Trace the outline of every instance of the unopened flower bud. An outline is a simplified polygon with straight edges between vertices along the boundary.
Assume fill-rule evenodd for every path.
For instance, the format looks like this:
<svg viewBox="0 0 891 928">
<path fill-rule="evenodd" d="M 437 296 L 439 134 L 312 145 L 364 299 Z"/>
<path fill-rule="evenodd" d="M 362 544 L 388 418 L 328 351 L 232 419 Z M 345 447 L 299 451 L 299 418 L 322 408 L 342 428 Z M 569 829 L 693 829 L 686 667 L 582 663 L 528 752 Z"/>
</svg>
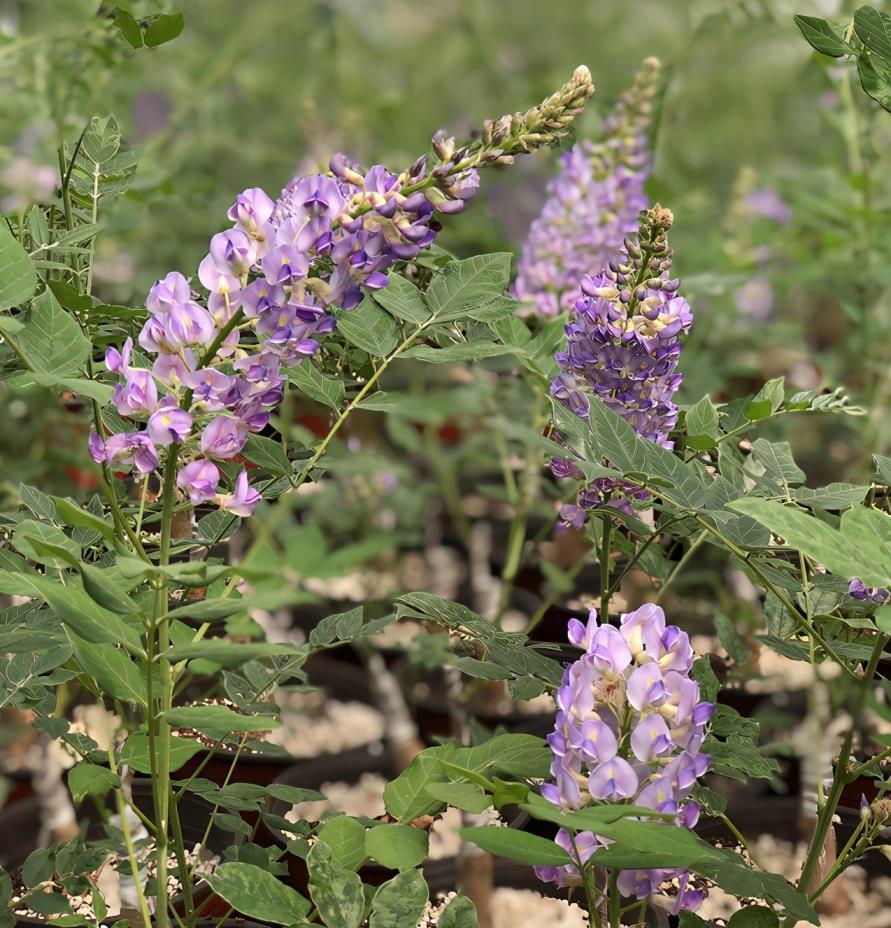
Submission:
<svg viewBox="0 0 891 928">
<path fill-rule="evenodd" d="M 496 123 L 492 135 L 492 140 L 493 144 L 499 144 L 509 135 L 512 122 L 510 116 L 502 116 Z"/>
<path fill-rule="evenodd" d="M 427 160 L 427 155 L 422 155 L 410 166 L 408 173 L 409 180 L 413 183 L 417 181 L 425 175 Z"/>
<path fill-rule="evenodd" d="M 438 157 L 444 161 L 450 161 L 455 151 L 455 139 L 452 137 L 447 137 L 444 130 L 439 130 L 432 138 L 431 142 L 432 146 Z"/>
<path fill-rule="evenodd" d="M 891 798 L 882 798 L 874 801 L 871 806 L 871 811 L 879 824 L 884 825 L 891 821 Z"/>
</svg>

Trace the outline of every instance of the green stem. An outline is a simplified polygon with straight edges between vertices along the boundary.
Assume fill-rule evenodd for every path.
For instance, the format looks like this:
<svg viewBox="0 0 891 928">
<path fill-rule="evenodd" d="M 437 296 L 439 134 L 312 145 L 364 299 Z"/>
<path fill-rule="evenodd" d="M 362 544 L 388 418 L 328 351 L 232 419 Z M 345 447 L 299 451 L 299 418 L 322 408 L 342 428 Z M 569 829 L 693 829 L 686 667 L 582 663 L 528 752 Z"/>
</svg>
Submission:
<svg viewBox="0 0 891 928">
<path fill-rule="evenodd" d="M 608 918 L 610 928 L 621 928 L 621 917 L 620 913 L 621 903 L 621 896 L 618 889 L 618 871 L 610 871 L 608 885 L 607 896 Z"/>
<path fill-rule="evenodd" d="M 758 861 L 752 852 L 745 838 L 726 814 L 722 813 L 718 813 L 717 817 L 721 820 L 730 831 L 739 843 L 740 846 L 747 852 L 749 857 L 756 866 L 759 866 Z"/>
<path fill-rule="evenodd" d="M 588 912 L 595 928 L 602 928 L 602 923 L 601 914 L 597 899 L 597 888 L 596 886 L 593 867 L 588 864 L 580 868 L 583 882 L 583 886 L 585 893 Z M 578 851 L 575 844 L 575 838 L 573 835 L 572 840 L 573 847 L 576 851 L 578 857 Z"/>
<path fill-rule="evenodd" d="M 609 607 L 611 594 L 610 585 L 611 564 L 610 559 L 613 526 L 612 519 L 606 515 L 602 515 L 602 524 L 600 558 L 600 574 L 601 578 L 600 603 L 600 614 L 599 618 L 601 623 L 608 622 L 609 616 Z"/>
<path fill-rule="evenodd" d="M 672 526 L 686 519 L 686 513 L 682 515 L 666 520 L 657 527 L 643 543 L 639 545 L 632 556 L 625 561 L 622 568 L 612 579 L 610 590 L 611 595 L 617 592 L 623 580 L 637 564 L 651 545 L 659 541 L 664 533 Z"/>
<path fill-rule="evenodd" d="M 520 501 L 511 524 L 505 563 L 502 570 L 497 617 L 496 621 L 499 625 L 508 605 L 517 575 L 522 562 L 522 556 L 526 538 L 528 513 L 525 501 Z"/>
<path fill-rule="evenodd" d="M 813 904 L 819 897 L 848 865 L 846 859 L 851 850 L 857 844 L 866 823 L 866 819 L 862 817 L 848 841 L 839 853 L 835 862 L 819 885 L 809 897 L 809 901 Z"/>
<path fill-rule="evenodd" d="M 424 428 L 423 436 L 427 449 L 428 458 L 437 478 L 448 515 L 465 550 L 469 552 L 471 543 L 472 528 L 471 521 L 463 510 L 459 484 L 454 469 L 448 460 L 436 431 L 433 427 L 428 426 Z"/>
<path fill-rule="evenodd" d="M 774 584 L 762 571 L 746 551 L 738 546 L 711 525 L 702 516 L 694 515 L 695 520 L 714 537 L 748 566 L 767 590 L 771 591 L 789 612 L 793 616 L 802 624 L 810 635 L 817 640 L 826 652 L 842 669 L 848 675 L 860 683 L 860 678 L 834 650 L 809 620 L 795 605 L 785 592 Z"/>
<path fill-rule="evenodd" d="M 169 808 L 170 820 L 173 834 L 175 855 L 177 859 L 177 869 L 179 874 L 185 906 L 185 920 L 190 926 L 193 922 L 194 902 L 192 886 L 192 877 L 185 854 L 185 846 L 178 808 L 176 802 L 171 802 Z"/>
<path fill-rule="evenodd" d="M 237 748 L 233 755 L 232 760 L 220 788 L 225 788 L 230 782 L 235 770 L 248 738 L 248 733 L 242 735 Z M 199 848 L 203 848 L 207 842 L 213 825 L 214 817 L 219 809 L 219 805 L 215 804 L 212 810 L 201 840 L 199 844 Z M 194 877 L 194 873 L 200 862 L 197 859 L 189 875 L 190 880 Z"/>
<path fill-rule="evenodd" d="M 854 734 L 865 704 L 868 690 L 874 679 L 876 669 L 884 647 L 888 640 L 887 636 L 881 635 L 877 638 L 860 684 L 852 716 L 852 724 L 848 726 L 842 748 L 837 762 L 834 780 L 825 804 L 819 813 L 817 824 L 802 870 L 798 883 L 799 890 L 806 891 L 823 850 L 829 830 L 845 785 L 848 781 L 846 768 L 851 755 Z"/>
<path fill-rule="evenodd" d="M 143 883 L 139 875 L 139 862 L 137 858 L 131 832 L 127 806 L 122 787 L 116 787 L 114 792 L 121 830 L 127 852 L 136 890 L 139 908 L 145 926 L 151 926 L 151 918 L 145 896 Z M 117 774 L 117 767 L 113 747 L 109 745 L 108 753 L 109 768 L 112 774 Z"/>
<path fill-rule="evenodd" d="M 703 529 L 686 550 L 656 594 L 655 602 L 660 603 L 668 590 L 699 548 L 704 542 L 708 536 L 707 530 Z"/>
<path fill-rule="evenodd" d="M 256 702 L 265 698 L 267 694 L 274 690 L 279 681 L 285 677 L 291 669 L 302 664 L 305 659 L 305 655 L 301 655 L 280 668 L 268 682 L 263 685 L 260 689 L 256 690 L 248 702 Z M 178 803 L 183 796 L 188 790 L 191 784 L 200 774 L 212 758 L 215 752 L 223 745 L 224 739 L 220 737 L 214 744 L 210 745 L 204 757 L 190 776 L 180 787 L 173 798 L 173 803 Z M 314 653 L 321 652 L 337 645 L 319 646 Z"/>
<path fill-rule="evenodd" d="M 506 559 L 502 572 L 497 619 L 499 623 L 508 605 L 515 581 L 523 561 L 523 554 L 527 538 L 529 511 L 538 494 L 542 464 L 541 456 L 537 449 L 530 446 L 527 450 L 522 478 L 518 486 L 515 481 L 513 495 L 514 515 L 511 525 Z M 536 430 L 545 425 L 547 420 L 542 418 L 542 395 L 535 391 L 535 401 L 532 416 L 532 427 Z M 505 467 L 506 475 L 510 473 L 505 455 Z"/>
<path fill-rule="evenodd" d="M 410 347 L 436 319 L 432 317 L 407 336 L 403 341 L 389 356 L 385 358 L 360 390 L 339 415 L 326 435 L 319 444 L 292 485 L 290 493 L 296 492 L 306 481 L 320 460 L 325 454 L 330 443 L 352 413 L 358 406 L 372 391 L 384 373 L 395 359 Z M 246 555 L 247 559 L 270 540 L 284 517 L 290 511 L 290 507 L 283 504 L 289 494 L 283 494 L 278 503 L 269 516 L 260 523 L 260 527 Z M 233 578 L 228 581 L 223 596 L 229 595 L 235 587 L 237 581 Z"/>
<path fill-rule="evenodd" d="M 99 183 L 101 178 L 102 172 L 100 164 L 94 162 L 93 171 L 92 205 L 91 220 L 94 225 L 98 219 L 99 189 Z M 87 274 L 86 278 L 85 291 L 88 296 L 91 293 L 93 276 L 93 261 L 95 246 L 96 235 L 94 234 L 90 237 L 89 252 L 87 259 Z"/>
<path fill-rule="evenodd" d="M 26 356 L 12 336 L 9 333 L 3 332 L 3 340 L 12 350 L 27 371 L 28 370 L 33 371 L 33 368 Z"/>
<path fill-rule="evenodd" d="M 429 323 L 424 323 L 404 339 L 391 355 L 382 360 L 381 364 L 357 394 L 340 414 L 325 437 L 320 443 L 297 478 L 295 489 L 299 488 L 306 480 L 320 459 L 325 453 L 331 441 L 360 402 L 370 393 L 393 360 L 409 348 L 421 335 Z"/>
<path fill-rule="evenodd" d="M 167 581 L 162 575 L 157 582 L 153 626 L 149 633 L 150 638 L 157 634 L 157 652 L 161 657 L 159 665 L 161 687 L 155 715 L 156 749 L 154 772 L 157 785 L 155 797 L 157 829 L 156 845 L 157 887 L 156 917 L 158 928 L 165 928 L 169 925 L 167 891 L 168 855 L 169 840 L 168 832 L 171 792 L 171 775 L 170 764 L 171 734 L 164 713 L 172 707 L 172 678 L 170 664 L 163 656 L 169 647 L 169 617 L 167 607 Z M 175 443 L 169 449 L 163 475 L 161 533 L 159 551 L 159 562 L 162 567 L 169 564 L 177 457 L 179 448 Z M 154 670 L 152 661 L 149 665 L 148 674 L 150 679 Z"/>
<path fill-rule="evenodd" d="M 871 766 L 891 756 L 891 748 L 888 748 L 869 760 L 853 768 L 848 775 L 848 782 L 852 782 L 864 773 Z"/>
</svg>

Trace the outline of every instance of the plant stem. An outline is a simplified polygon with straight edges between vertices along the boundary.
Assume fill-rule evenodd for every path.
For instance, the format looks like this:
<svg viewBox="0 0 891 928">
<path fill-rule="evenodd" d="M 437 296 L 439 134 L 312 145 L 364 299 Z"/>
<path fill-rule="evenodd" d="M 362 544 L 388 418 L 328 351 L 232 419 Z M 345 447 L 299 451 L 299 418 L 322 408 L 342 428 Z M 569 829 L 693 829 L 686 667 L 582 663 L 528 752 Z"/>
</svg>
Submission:
<svg viewBox="0 0 891 928">
<path fill-rule="evenodd" d="M 847 730 L 841 751 L 837 762 L 835 776 L 827 799 L 819 814 L 816 828 L 808 850 L 798 883 L 799 890 L 806 891 L 820 858 L 829 829 L 844 788 L 849 779 L 846 769 L 852 751 L 854 734 L 864 707 L 868 690 L 874 679 L 876 669 L 884 647 L 888 640 L 887 636 L 878 635 L 858 690 L 852 715 L 852 722 Z M 791 925 L 793 920 L 787 919 L 786 926 Z"/>
<path fill-rule="evenodd" d="M 508 606 L 516 579 L 522 562 L 522 555 L 526 539 L 528 512 L 525 500 L 519 500 L 511 525 L 509 534 L 506 558 L 502 571 L 499 598 L 499 603 L 496 620 L 499 624 Z"/>
<path fill-rule="evenodd" d="M 423 439 L 432 468 L 438 480 L 446 511 L 465 550 L 470 551 L 472 527 L 470 520 L 462 508 L 460 489 L 454 468 L 449 461 L 435 428 L 428 425 L 423 429 Z"/>
<path fill-rule="evenodd" d="M 848 782 L 852 782 L 865 772 L 870 766 L 883 760 L 891 756 L 891 748 L 888 748 L 869 760 L 853 768 L 848 775 Z"/>
<path fill-rule="evenodd" d="M 618 871 L 610 871 L 608 883 L 607 896 L 608 918 L 610 928 L 620 928 L 621 924 L 621 917 L 620 913 L 621 901 L 621 896 L 618 890 Z"/>
<path fill-rule="evenodd" d="M 660 603 L 663 597 L 678 576 L 687 565 L 695 553 L 704 542 L 708 536 L 707 530 L 703 529 L 686 550 L 656 594 L 655 602 Z"/>
<path fill-rule="evenodd" d="M 499 623 L 509 603 L 514 584 L 523 560 L 523 553 L 527 537 L 529 511 L 532 503 L 537 496 L 542 465 L 541 454 L 531 446 L 527 449 L 524 468 L 519 485 L 515 483 L 513 495 L 514 515 L 511 525 L 506 560 L 502 570 L 497 619 Z M 545 424 L 542 420 L 542 394 L 535 390 L 532 420 L 533 429 L 537 430 Z M 505 456 L 504 464 L 505 476 L 513 477 L 509 470 Z M 508 493 L 512 489 L 508 481 Z"/>
<path fill-rule="evenodd" d="M 724 813 L 718 813 L 717 817 L 721 820 L 730 831 L 739 843 L 740 846 L 748 853 L 749 857 L 756 866 L 759 866 L 758 860 L 752 852 L 745 838 L 728 816 Z"/>
<path fill-rule="evenodd" d="M 248 733 L 244 733 L 240 739 L 238 746 L 233 755 L 232 760 L 222 783 L 220 787 L 224 788 L 229 784 L 242 753 L 248 738 Z M 214 817 L 219 809 L 219 805 L 215 804 L 212 810 L 207 824 L 201 840 L 199 844 L 199 848 L 203 848 L 207 842 L 213 825 Z M 189 874 L 190 879 L 194 878 L 194 874 L 200 862 L 196 860 Z"/>
<path fill-rule="evenodd" d="M 625 561 L 621 570 L 616 572 L 612 579 L 610 589 L 611 595 L 616 593 L 624 579 L 638 563 L 651 545 L 661 540 L 662 535 L 672 526 L 684 520 L 686 516 L 682 515 L 664 521 L 644 542 L 637 547 L 634 553 Z"/>
<path fill-rule="evenodd" d="M 839 666 L 847 675 L 860 682 L 860 678 L 856 675 L 842 658 L 838 656 L 829 644 L 808 619 L 794 604 L 785 592 L 774 584 L 763 572 L 745 550 L 738 546 L 711 525 L 702 516 L 694 515 L 695 520 L 705 529 L 748 566 L 765 588 L 771 591 L 788 611 L 793 616 L 806 628 L 807 632 L 817 640 L 826 652 Z"/>
<path fill-rule="evenodd" d="M 128 811 L 122 787 L 116 787 L 114 791 L 116 805 L 120 821 L 120 826 L 126 848 L 136 890 L 139 908 L 145 928 L 151 927 L 151 918 L 144 892 L 143 884 L 139 874 L 139 865 L 134 846 L 128 816 Z M 116 775 L 117 769 L 113 746 L 110 745 L 107 752 L 110 772 Z"/>
<path fill-rule="evenodd" d="M 866 819 L 861 818 L 850 838 L 838 855 L 837 859 L 817 888 L 809 896 L 809 901 L 813 904 L 847 866 L 846 859 L 849 853 L 858 842 L 866 823 Z"/>
<path fill-rule="evenodd" d="M 155 810 L 158 830 L 156 839 L 157 891 L 156 917 L 158 928 L 166 928 L 169 924 L 167 890 L 168 852 L 168 831 L 171 791 L 170 761 L 171 735 L 164 713 L 172 707 L 172 678 L 170 664 L 164 655 L 169 647 L 169 618 L 167 606 L 167 585 L 165 577 L 160 577 L 156 588 L 154 618 L 158 624 L 150 632 L 150 636 L 157 635 L 161 689 L 156 720 L 157 743 L 155 777 L 157 781 L 156 804 Z M 170 445 L 163 475 L 161 533 L 159 552 L 159 564 L 165 567 L 169 562 L 178 445 Z M 153 667 L 150 663 L 148 673 L 151 678 Z"/>
<path fill-rule="evenodd" d="M 193 924 L 194 904 L 191 875 L 185 854 L 185 846 L 179 814 L 178 805 L 174 802 L 169 803 L 169 814 L 173 834 L 175 855 L 177 859 L 177 866 L 184 899 L 186 924 Z"/>
<path fill-rule="evenodd" d="M 332 439 L 338 432 L 348 417 L 359 403 L 367 396 L 394 359 L 409 348 L 423 332 L 430 323 L 420 324 L 413 333 L 409 334 L 390 356 L 382 360 L 381 364 L 358 393 L 341 413 L 306 464 L 297 479 L 295 489 L 299 488 L 306 480 L 313 469 L 325 452 Z"/>
<path fill-rule="evenodd" d="M 389 356 L 383 359 L 380 365 L 359 391 L 338 416 L 326 435 L 319 444 L 292 485 L 290 492 L 296 492 L 304 484 L 327 449 L 331 441 L 352 413 L 374 388 L 391 363 L 417 340 L 429 326 L 436 322 L 436 317 L 431 317 L 406 337 Z M 247 553 L 247 559 L 271 539 L 280 523 L 289 510 L 288 506 L 283 504 L 288 494 L 282 494 L 277 505 L 261 523 L 258 531 Z M 237 582 L 235 578 L 230 578 L 222 595 L 226 596 L 234 589 Z"/>
<path fill-rule="evenodd" d="M 600 573 L 601 579 L 600 602 L 600 614 L 599 618 L 601 623 L 608 622 L 609 617 L 611 564 L 610 559 L 613 526 L 612 519 L 606 515 L 602 515 L 602 524 L 600 558 Z"/>
<path fill-rule="evenodd" d="M 583 882 L 583 886 L 585 893 L 588 912 L 595 928 L 602 928 L 602 923 L 601 914 L 597 899 L 596 886 L 594 879 L 594 870 L 590 865 L 586 865 L 580 868 Z M 573 835 L 572 840 L 573 847 L 578 855 L 578 851 L 575 847 L 575 839 Z"/>
</svg>

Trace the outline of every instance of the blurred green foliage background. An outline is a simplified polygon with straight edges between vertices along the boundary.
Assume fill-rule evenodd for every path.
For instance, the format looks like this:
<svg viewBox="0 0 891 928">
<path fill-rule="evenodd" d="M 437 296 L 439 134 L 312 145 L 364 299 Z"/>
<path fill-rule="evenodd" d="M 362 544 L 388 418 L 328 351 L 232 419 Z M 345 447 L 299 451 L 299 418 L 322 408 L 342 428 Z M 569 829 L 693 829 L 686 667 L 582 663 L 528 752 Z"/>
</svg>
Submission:
<svg viewBox="0 0 891 928">
<path fill-rule="evenodd" d="M 105 223 L 96 271 L 98 293 L 109 302 L 140 306 L 150 284 L 171 269 L 192 273 L 236 192 L 259 185 L 274 195 L 294 172 L 323 168 L 332 152 L 342 150 L 364 162 L 404 167 L 422 151 L 439 126 L 464 136 L 485 118 L 524 108 L 558 87 L 580 62 L 589 65 L 598 91 L 577 132 L 596 136 L 603 115 L 648 54 L 660 57 L 670 70 L 657 136 L 652 196 L 675 211 L 675 265 L 698 317 L 684 357 L 684 400 L 691 403 L 707 391 L 720 400 L 757 387 L 767 377 L 786 374 L 794 387 L 844 384 L 873 411 L 864 424 L 863 447 L 888 451 L 882 408 L 889 395 L 887 209 L 891 120 L 856 87 L 856 75 L 813 53 L 792 21 L 796 11 L 846 20 L 855 6 L 830 0 L 673 0 L 587 0 L 510 0 L 181 0 L 186 27 L 178 38 L 158 48 L 133 50 L 100 23 L 119 5 L 139 16 L 172 9 L 156 0 L 98 4 L 98 0 L 0 0 L 0 168 L 20 154 L 54 166 L 59 137 L 73 141 L 91 115 L 113 113 L 140 159 L 136 183 Z M 485 176 L 482 191 L 465 215 L 448 221 L 441 243 L 459 255 L 519 248 L 558 162 L 555 151 L 520 160 L 515 167 Z M 823 478 L 864 467 L 869 457 L 832 423 L 829 437 L 808 423 L 814 463 Z M 739 209 L 745 190 L 766 188 L 777 191 L 791 206 L 791 221 L 779 225 Z M 762 288 L 760 310 L 747 310 L 738 290 L 754 278 Z"/>
<path fill-rule="evenodd" d="M 833 163 L 844 151 L 826 134 L 817 100 L 826 83 L 792 21 L 793 6 L 782 2 L 639 2 L 632 9 L 622 2 L 446 0 L 422 3 L 394 0 L 183 0 L 186 29 L 177 39 L 155 50 L 114 50 L 121 59 L 104 73 L 88 65 L 79 75 L 74 57 L 89 57 L 84 45 L 97 0 L 4 0 L 7 23 L 18 15 L 19 54 L 8 45 L 1 60 L 4 80 L 20 92 L 2 95 L 2 144 L 12 148 L 23 131 L 47 128 L 44 157 L 54 163 L 55 124 L 61 120 L 73 134 L 92 112 L 114 112 L 131 144 L 140 149 L 140 198 L 118 216 L 105 244 L 129 253 L 134 271 L 119 289 L 118 298 L 135 297 L 169 267 L 191 268 L 203 254 L 209 234 L 225 224 L 224 213 L 234 194 L 249 185 L 276 191 L 297 170 L 325 165 L 332 151 L 343 150 L 365 162 L 409 163 L 439 126 L 464 135 L 487 117 L 524 107 L 557 87 L 579 62 L 589 64 L 599 92 L 579 131 L 595 131 L 599 115 L 630 81 L 642 57 L 657 54 L 672 69 L 659 140 L 655 192 L 679 213 L 675 245 L 682 271 L 697 273 L 708 268 L 702 246 L 706 224 L 719 224 L 738 169 L 749 164 L 760 174 Z M 519 244 L 540 201 L 543 182 L 555 166 L 546 155 L 504 174 L 475 205 L 472 221 L 452 222 L 448 244 L 463 252 Z"/>
</svg>

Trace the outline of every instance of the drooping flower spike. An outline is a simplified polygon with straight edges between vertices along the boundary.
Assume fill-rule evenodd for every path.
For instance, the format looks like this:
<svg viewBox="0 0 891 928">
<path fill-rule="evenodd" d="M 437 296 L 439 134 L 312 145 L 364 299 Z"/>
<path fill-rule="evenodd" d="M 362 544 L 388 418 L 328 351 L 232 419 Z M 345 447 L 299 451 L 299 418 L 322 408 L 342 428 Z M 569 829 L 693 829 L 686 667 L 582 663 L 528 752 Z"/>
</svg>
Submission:
<svg viewBox="0 0 891 928">
<path fill-rule="evenodd" d="M 93 458 L 119 472 L 134 469 L 145 475 L 173 458 L 177 463 L 176 488 L 195 505 L 210 501 L 238 515 L 250 515 L 261 496 L 241 470 L 229 492 L 222 486 L 229 479 L 214 461 L 235 459 L 251 434 L 263 431 L 284 395 L 285 370 L 312 356 L 335 325 L 332 309 L 351 310 L 366 293 L 386 286 L 393 262 L 411 260 L 436 239 L 438 214 L 458 213 L 479 188 L 479 167 L 510 163 L 516 155 L 553 143 L 563 137 L 594 89 L 587 68 L 580 67 L 560 90 L 526 112 L 486 122 L 477 140 L 460 147 L 440 132 L 432 138 L 433 157 L 422 156 L 399 174 L 377 164 L 366 170 L 337 153 L 331 160 L 329 173 L 294 178 L 275 201 L 258 187 L 240 193 L 227 213 L 234 227 L 214 235 L 197 271 L 197 282 L 172 271 L 152 287 L 145 302 L 149 314 L 137 342 L 154 360 L 133 364 L 133 340 L 106 352 L 106 367 L 120 378 L 112 400 L 119 414 L 137 425 L 137 429 L 108 437 L 92 434 L 89 445 Z"/>
<path fill-rule="evenodd" d="M 649 604 L 621 617 L 620 627 L 599 623 L 596 611 L 591 611 L 586 624 L 574 619 L 569 622 L 568 639 L 584 653 L 567 667 L 557 695 L 558 710 L 554 730 L 547 738 L 552 754 L 551 773 L 554 782 L 542 786 L 543 797 L 569 811 L 597 802 L 626 802 L 673 815 L 676 825 L 693 828 L 699 817 L 699 806 L 688 796 L 699 778 L 708 770 L 709 758 L 700 749 L 714 706 L 700 699 L 699 684 L 690 677 L 694 654 L 687 635 L 675 626 L 666 626 L 662 608 Z M 643 900 L 668 894 L 664 902 L 672 912 L 698 909 L 704 893 L 690 886 L 686 870 L 623 870 L 617 883 L 622 895 Z M 566 887 L 581 884 L 580 866 L 597 850 L 609 846 L 609 839 L 588 831 L 577 834 L 573 842 L 565 829 L 559 831 L 555 841 L 575 859 L 575 864 L 536 868 L 540 879 Z"/>
</svg>

